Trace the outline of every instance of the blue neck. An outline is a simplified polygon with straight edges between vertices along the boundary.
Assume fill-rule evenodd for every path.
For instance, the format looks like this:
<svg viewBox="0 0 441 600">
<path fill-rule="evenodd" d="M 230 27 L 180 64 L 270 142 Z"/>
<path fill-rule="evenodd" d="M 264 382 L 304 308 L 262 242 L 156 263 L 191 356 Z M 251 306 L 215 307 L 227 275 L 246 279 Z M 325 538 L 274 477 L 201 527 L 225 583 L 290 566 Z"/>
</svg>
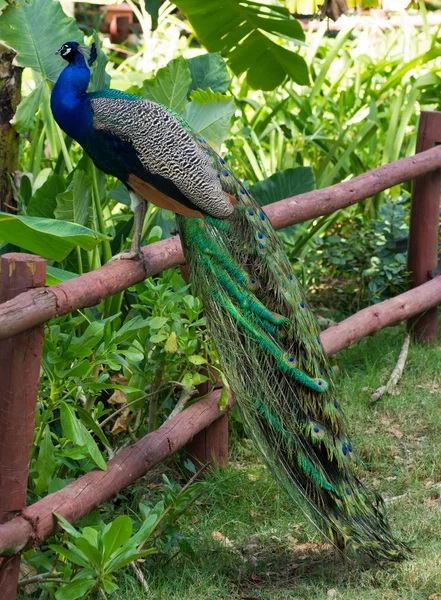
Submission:
<svg viewBox="0 0 441 600">
<path fill-rule="evenodd" d="M 69 135 L 81 143 L 88 130 L 92 123 L 92 114 L 90 104 L 86 92 L 90 79 L 90 72 L 88 67 L 82 54 L 78 52 L 75 56 L 73 61 L 62 71 L 53 89 L 51 96 L 51 108 L 55 119 L 59 126 Z"/>
</svg>

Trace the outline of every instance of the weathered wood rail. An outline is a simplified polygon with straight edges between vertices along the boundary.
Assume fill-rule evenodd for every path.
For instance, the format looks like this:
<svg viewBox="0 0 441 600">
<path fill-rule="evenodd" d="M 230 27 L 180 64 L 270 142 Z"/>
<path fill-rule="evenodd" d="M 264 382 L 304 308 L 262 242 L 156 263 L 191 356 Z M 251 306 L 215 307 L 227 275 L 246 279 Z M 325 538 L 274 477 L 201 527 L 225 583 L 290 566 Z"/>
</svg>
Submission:
<svg viewBox="0 0 441 600">
<path fill-rule="evenodd" d="M 52 318 L 66 314 L 74 310 L 95 305 L 107 298 L 168 268 L 182 264 L 184 260 L 181 244 L 177 237 L 156 243 L 143 248 L 144 260 L 138 262 L 120 261 L 111 262 L 94 271 L 80 276 L 72 280 L 41 290 L 30 290 L 0 305 L 0 341 Z M 347 181 L 322 189 L 302 194 L 264 207 L 266 213 L 276 229 L 307 221 L 353 205 L 396 185 L 441 169 L 441 147 L 438 146 L 419 154 L 387 164 Z"/>
<path fill-rule="evenodd" d="M 0 261 L 0 337 L 0 424 L 11 433 L 11 439 L 3 436 L 0 448 L 0 538 L 0 587 L 5 598 L 15 600 L 20 551 L 38 545 L 57 531 L 53 511 L 74 522 L 126 487 L 228 412 L 235 401 L 230 396 L 227 408 L 221 413 L 218 408 L 219 391 L 215 391 L 206 398 L 183 411 L 158 430 L 149 434 L 111 460 L 106 471 L 94 470 L 57 492 L 26 508 L 23 494 L 30 457 L 29 447 L 34 425 L 32 416 L 36 401 L 41 347 L 41 324 L 56 316 L 97 304 L 102 300 L 170 267 L 182 264 L 184 259 L 179 240 L 175 238 L 143 248 L 144 260 L 137 262 L 115 262 L 70 281 L 45 289 L 41 288 L 42 259 L 28 255 L 4 255 Z M 410 279 L 415 286 L 407 292 L 361 311 L 323 332 L 321 338 L 326 352 L 333 354 L 384 328 L 410 319 L 415 337 L 422 341 L 433 341 L 437 333 L 436 306 L 441 303 L 441 276 L 434 276 L 437 258 L 441 177 L 441 123 L 441 113 L 423 113 L 418 134 L 418 150 L 424 150 L 411 157 L 385 165 L 345 182 L 270 205 L 264 208 L 276 229 L 313 219 L 359 202 L 395 185 L 417 179 L 413 189 L 408 264 L 417 275 Z M 19 430 L 27 440 L 17 465 L 21 465 L 21 473 L 9 471 L 8 457 L 13 445 L 12 435 Z M 26 358 L 28 368 L 21 378 L 11 376 L 11 370 L 22 365 Z M 7 485 L 12 473 L 15 480 L 14 486 Z M 23 414 L 31 415 L 23 421 Z"/>
</svg>

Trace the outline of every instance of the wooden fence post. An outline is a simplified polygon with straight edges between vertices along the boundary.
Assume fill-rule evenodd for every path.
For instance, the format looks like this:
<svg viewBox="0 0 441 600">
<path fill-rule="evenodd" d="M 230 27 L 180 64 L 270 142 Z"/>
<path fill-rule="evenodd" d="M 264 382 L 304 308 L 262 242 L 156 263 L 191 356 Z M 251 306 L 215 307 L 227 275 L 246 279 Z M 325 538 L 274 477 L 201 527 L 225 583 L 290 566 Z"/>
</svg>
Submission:
<svg viewBox="0 0 441 600">
<path fill-rule="evenodd" d="M 6 340 L 0 342 L 0 523 L 6 522 L 17 512 L 25 507 L 29 466 L 34 434 L 36 406 L 42 350 L 44 338 L 43 326 L 37 326 Z M 46 277 L 46 261 L 38 256 L 16 253 L 9 253 L 0 257 L 0 304 L 31 288 L 44 286 Z M 4 558 L 0 564 L 0 583 L 1 597 L 10 600 L 15 600 L 20 563 L 20 555 Z"/>
<path fill-rule="evenodd" d="M 226 413 L 193 437 L 186 447 L 186 453 L 189 458 L 196 461 L 196 468 L 209 462 L 218 466 L 225 467 L 228 463 L 228 414 Z"/>
<path fill-rule="evenodd" d="M 208 462 L 215 463 L 219 466 L 224 467 L 228 464 L 229 445 L 228 444 L 228 414 L 225 414 L 195 435 L 185 448 L 187 456 L 197 462 L 196 467 L 207 464 Z M 210 392 L 209 384 L 206 382 L 198 386 L 198 395 L 203 396 Z M 189 272 L 188 265 L 181 265 L 180 268 L 183 279 L 188 283 L 189 281 Z"/>
<path fill-rule="evenodd" d="M 413 181 L 408 250 L 408 262 L 409 280 L 411 287 L 416 287 L 433 278 L 438 262 L 438 247 L 441 180 L 441 169 L 437 169 L 417 178 Z M 423 111 L 420 117 L 416 147 L 416 153 L 422 152 L 441 144 L 441 112 Z M 437 337 L 437 306 L 408 320 L 408 327 L 414 340 L 426 343 L 434 342 Z"/>
</svg>

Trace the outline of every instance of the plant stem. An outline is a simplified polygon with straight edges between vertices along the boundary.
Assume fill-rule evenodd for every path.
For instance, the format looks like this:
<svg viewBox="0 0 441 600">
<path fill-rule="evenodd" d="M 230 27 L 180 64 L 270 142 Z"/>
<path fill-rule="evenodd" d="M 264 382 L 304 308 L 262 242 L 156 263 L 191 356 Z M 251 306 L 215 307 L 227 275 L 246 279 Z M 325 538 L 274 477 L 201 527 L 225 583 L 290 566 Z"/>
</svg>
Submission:
<svg viewBox="0 0 441 600">
<path fill-rule="evenodd" d="M 101 204 L 97 182 L 96 173 L 96 168 L 91 161 L 91 169 L 92 183 L 94 202 L 96 213 L 98 220 L 99 227 L 100 233 L 106 235 L 106 228 Z M 111 260 L 112 256 L 111 248 L 109 240 L 102 241 L 104 263 Z"/>
<path fill-rule="evenodd" d="M 59 139 L 61 148 L 68 173 L 72 172 L 73 170 L 73 166 L 65 143 L 64 136 L 61 130 L 57 124 L 55 126 Z"/>
<path fill-rule="evenodd" d="M 76 250 L 78 266 L 78 271 L 80 275 L 82 275 L 84 271 L 83 270 L 83 265 L 82 261 L 81 250 L 79 246 L 76 246 Z"/>
<path fill-rule="evenodd" d="M 51 582 L 62 583 L 66 584 L 70 582 L 63 579 L 59 577 L 57 577 L 50 573 L 45 573 L 33 576 L 19 580 L 17 584 L 18 587 L 24 586 L 35 583 L 42 583 Z"/>
<path fill-rule="evenodd" d="M 153 396 L 169 385 L 174 386 L 172 387 L 178 386 L 183 387 L 181 383 L 174 381 L 170 381 L 162 385 L 156 390 L 147 394 L 143 395 L 136 399 L 126 404 L 109 415 L 98 425 L 101 429 L 113 418 L 128 407 L 133 405 L 150 397 Z"/>
<path fill-rule="evenodd" d="M 163 374 L 164 364 L 161 360 L 158 365 L 158 369 L 152 386 L 154 394 L 155 394 L 150 401 L 149 409 L 148 430 L 149 434 L 150 433 L 156 430 L 157 408 L 158 410 L 159 393 L 161 386 L 161 382 Z"/>
<path fill-rule="evenodd" d="M 142 241 L 145 237 L 158 210 L 158 209 L 155 205 L 150 202 L 147 205 L 147 211 L 142 231 L 141 239 Z"/>
</svg>

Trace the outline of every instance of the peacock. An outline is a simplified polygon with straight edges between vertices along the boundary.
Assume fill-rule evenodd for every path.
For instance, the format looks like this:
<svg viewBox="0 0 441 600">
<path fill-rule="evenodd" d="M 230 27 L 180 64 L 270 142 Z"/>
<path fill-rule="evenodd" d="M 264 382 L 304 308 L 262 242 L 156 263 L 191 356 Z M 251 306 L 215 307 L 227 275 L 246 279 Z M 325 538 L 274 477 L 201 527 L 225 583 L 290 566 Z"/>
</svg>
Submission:
<svg viewBox="0 0 441 600">
<path fill-rule="evenodd" d="M 58 78 L 51 96 L 51 109 L 58 125 L 81 145 L 99 169 L 116 177 L 127 186 L 135 216 L 131 250 L 119 258 L 136 259 L 140 254 L 140 239 L 147 201 L 176 212 L 179 232 L 195 290 L 203 300 L 207 326 L 215 344 L 219 359 L 248 431 L 276 480 L 301 507 L 308 508 L 313 521 L 335 546 L 382 561 L 403 559 L 409 550 L 391 531 L 380 496 L 362 483 L 356 474 L 357 458 L 347 433 L 347 426 L 336 391 L 332 369 L 321 344 L 318 326 L 279 239 L 265 213 L 219 154 L 173 110 L 144 98 L 112 89 L 87 93 L 90 76 L 89 67 L 96 58 L 96 48 L 87 49 L 76 42 L 67 42 L 57 51 L 68 64 Z"/>
</svg>

